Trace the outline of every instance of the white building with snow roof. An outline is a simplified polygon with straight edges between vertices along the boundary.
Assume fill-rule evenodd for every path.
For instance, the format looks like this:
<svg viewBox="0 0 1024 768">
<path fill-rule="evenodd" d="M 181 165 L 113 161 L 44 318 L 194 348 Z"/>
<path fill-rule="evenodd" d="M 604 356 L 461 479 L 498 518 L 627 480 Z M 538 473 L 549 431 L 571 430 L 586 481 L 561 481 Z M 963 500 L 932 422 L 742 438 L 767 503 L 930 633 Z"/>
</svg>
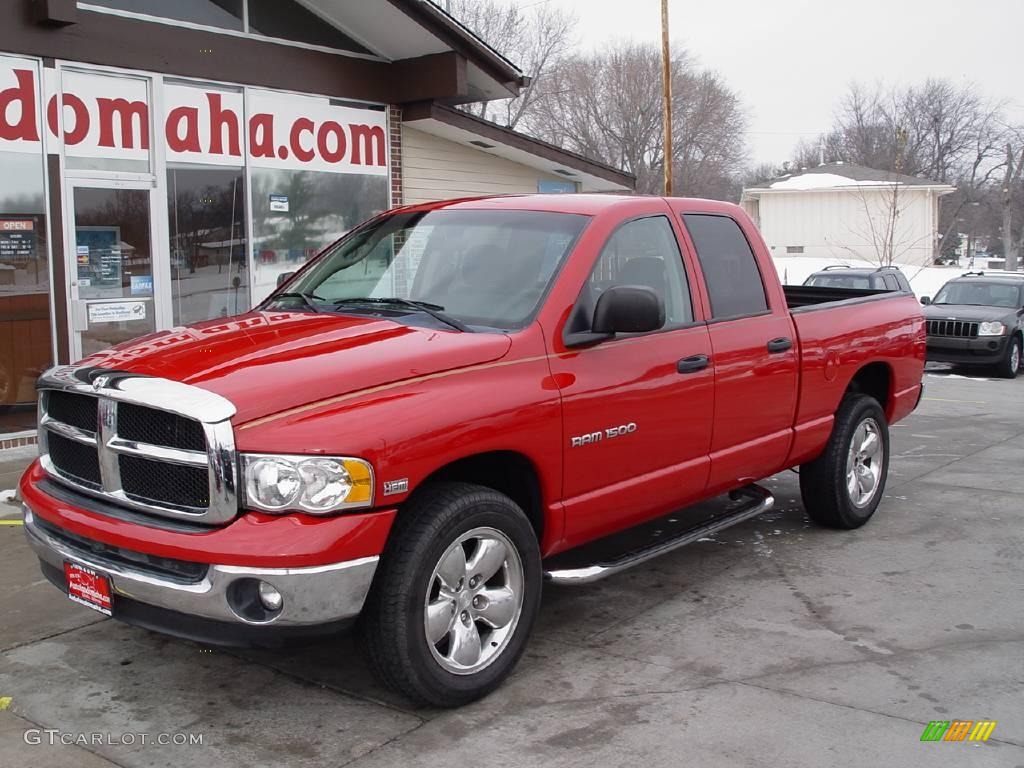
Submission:
<svg viewBox="0 0 1024 768">
<path fill-rule="evenodd" d="M 924 179 L 840 162 L 836 162 L 790 174 L 744 190 L 740 203 L 758 225 L 774 257 L 810 257 L 865 261 L 882 265 L 891 263 L 918 266 L 930 266 L 939 251 L 939 198 L 956 190 L 953 186 Z"/>
</svg>

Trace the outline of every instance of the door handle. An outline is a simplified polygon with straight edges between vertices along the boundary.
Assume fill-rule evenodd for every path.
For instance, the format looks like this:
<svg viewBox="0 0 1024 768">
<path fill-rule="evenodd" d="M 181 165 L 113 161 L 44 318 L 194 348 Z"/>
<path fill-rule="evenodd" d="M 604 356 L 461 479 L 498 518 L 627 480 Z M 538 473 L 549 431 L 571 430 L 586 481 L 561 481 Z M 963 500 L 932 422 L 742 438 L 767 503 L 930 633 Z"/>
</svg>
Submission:
<svg viewBox="0 0 1024 768">
<path fill-rule="evenodd" d="M 682 374 L 700 371 L 708 367 L 710 361 L 708 355 L 700 354 L 681 359 L 677 363 L 677 372 Z"/>
<path fill-rule="evenodd" d="M 770 340 L 767 344 L 767 349 L 769 353 L 778 353 L 786 351 L 792 348 L 793 344 L 791 339 L 787 337 L 781 337 Z"/>
</svg>

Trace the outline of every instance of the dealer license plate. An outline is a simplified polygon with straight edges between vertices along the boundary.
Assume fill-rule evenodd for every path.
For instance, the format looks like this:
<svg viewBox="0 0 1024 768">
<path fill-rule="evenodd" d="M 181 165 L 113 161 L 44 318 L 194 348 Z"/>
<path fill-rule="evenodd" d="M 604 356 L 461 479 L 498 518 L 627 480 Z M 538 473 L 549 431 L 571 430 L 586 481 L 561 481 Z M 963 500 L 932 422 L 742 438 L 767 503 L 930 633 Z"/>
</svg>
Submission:
<svg viewBox="0 0 1024 768">
<path fill-rule="evenodd" d="M 111 585 L 108 577 L 88 568 L 66 560 L 64 567 L 68 590 L 68 596 L 71 600 L 96 610 L 108 616 L 112 615 Z"/>
</svg>

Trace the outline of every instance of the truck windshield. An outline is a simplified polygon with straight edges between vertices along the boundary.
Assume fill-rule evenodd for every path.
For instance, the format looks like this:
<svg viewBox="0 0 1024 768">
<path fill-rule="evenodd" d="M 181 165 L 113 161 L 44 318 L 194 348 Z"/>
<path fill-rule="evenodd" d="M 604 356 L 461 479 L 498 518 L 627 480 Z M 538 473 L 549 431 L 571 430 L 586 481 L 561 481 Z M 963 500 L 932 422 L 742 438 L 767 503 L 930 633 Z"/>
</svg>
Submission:
<svg viewBox="0 0 1024 768">
<path fill-rule="evenodd" d="M 582 215 L 534 211 L 444 210 L 397 213 L 383 217 L 357 230 L 321 254 L 301 276 L 270 297 L 265 304 L 301 311 L 364 313 L 415 317 L 415 321 L 481 330 L 515 330 L 528 324 L 565 258 L 590 218 Z"/>
<path fill-rule="evenodd" d="M 1022 304 L 1020 287 L 1011 284 L 971 280 L 962 282 L 950 282 L 943 286 L 935 297 L 933 304 L 948 304 L 990 306 L 1013 308 L 1018 308 Z"/>
</svg>

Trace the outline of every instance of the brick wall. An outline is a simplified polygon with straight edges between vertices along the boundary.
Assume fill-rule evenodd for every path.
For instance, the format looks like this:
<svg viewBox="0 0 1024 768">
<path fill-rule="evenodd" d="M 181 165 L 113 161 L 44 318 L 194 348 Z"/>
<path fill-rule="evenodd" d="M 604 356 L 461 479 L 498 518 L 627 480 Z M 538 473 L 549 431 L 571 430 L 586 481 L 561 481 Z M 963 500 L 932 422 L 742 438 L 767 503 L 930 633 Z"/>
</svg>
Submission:
<svg viewBox="0 0 1024 768">
<path fill-rule="evenodd" d="M 389 136 L 391 165 L 390 169 L 391 191 L 391 206 L 398 206 L 403 204 L 402 166 L 402 110 L 400 106 L 391 105 L 388 109 Z"/>
</svg>

